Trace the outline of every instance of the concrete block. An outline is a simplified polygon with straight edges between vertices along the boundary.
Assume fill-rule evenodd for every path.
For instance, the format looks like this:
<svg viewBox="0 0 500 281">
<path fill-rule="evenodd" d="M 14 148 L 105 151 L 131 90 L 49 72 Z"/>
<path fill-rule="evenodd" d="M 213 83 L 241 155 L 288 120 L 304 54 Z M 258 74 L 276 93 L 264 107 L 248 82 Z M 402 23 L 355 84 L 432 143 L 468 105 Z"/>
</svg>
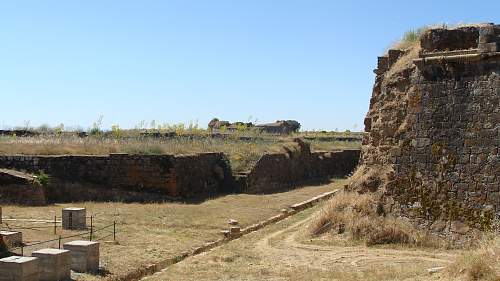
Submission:
<svg viewBox="0 0 500 281">
<path fill-rule="evenodd" d="M 71 263 L 71 256 L 69 250 L 51 249 L 41 249 L 43 250 L 36 251 L 32 253 L 32 256 L 39 258 L 39 264 L 40 268 L 39 272 L 40 276 L 40 281 L 56 281 L 71 280 L 71 271 L 70 267 Z"/>
<path fill-rule="evenodd" d="M 74 230 L 81 229 L 86 229 L 86 209 L 84 208 L 75 208 L 71 207 L 73 208 L 64 208 L 62 211 L 62 225 L 63 229 L 70 229 L 68 230 L 76 229 Z"/>
<path fill-rule="evenodd" d="M 8 249 L 17 247 L 22 245 L 22 232 L 1 231 L 0 231 L 0 237 L 7 248 Z"/>
<path fill-rule="evenodd" d="M 12 256 L 6 258 L 0 259 L 0 281 L 39 281 L 39 262 L 38 258 L 34 257 L 28 257 Z"/>
<path fill-rule="evenodd" d="M 63 248 L 70 251 L 71 261 L 71 269 L 74 271 L 83 273 L 84 272 L 97 272 L 99 269 L 99 242 L 83 241 L 72 241 L 63 245 Z"/>
</svg>

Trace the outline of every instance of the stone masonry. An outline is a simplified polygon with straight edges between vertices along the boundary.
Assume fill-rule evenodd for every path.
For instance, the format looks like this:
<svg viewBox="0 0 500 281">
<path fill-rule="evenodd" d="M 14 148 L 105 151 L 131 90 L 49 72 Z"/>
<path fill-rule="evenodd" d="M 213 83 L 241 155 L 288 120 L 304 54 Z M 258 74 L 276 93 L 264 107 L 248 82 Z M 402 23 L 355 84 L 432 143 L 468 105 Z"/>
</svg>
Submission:
<svg viewBox="0 0 500 281">
<path fill-rule="evenodd" d="M 0 259 L 0 281 L 39 281 L 39 260 L 35 257 L 30 257 L 12 256 L 6 258 Z"/>
<path fill-rule="evenodd" d="M 10 156 L 0 155 L 0 167 L 20 171 L 36 172 L 43 171 L 50 176 L 50 182 L 45 189 L 45 195 L 48 202 L 66 202 L 87 200 L 154 201 L 155 199 L 159 201 L 176 197 L 192 198 L 203 197 L 219 193 L 231 188 L 231 170 L 225 155 L 221 153 L 203 153 L 191 155 L 140 155 L 112 154 L 108 156 L 32 156 L 16 155 Z M 5 188 L 0 170 L 0 192 L 2 188 L 13 193 L 4 193 L 15 199 L 13 203 L 21 203 L 22 195 L 14 193 L 15 189 Z"/>
<path fill-rule="evenodd" d="M 44 205 L 46 202 L 45 192 L 43 187 L 36 183 L 33 175 L 31 175 L 10 170 L 0 169 L 0 203 L 6 204 L 10 203 L 28 205 Z"/>
<path fill-rule="evenodd" d="M 390 50 L 388 55 L 379 58 L 376 78 L 369 110 L 365 120 L 365 135 L 361 157 L 362 173 L 368 175 L 363 182 L 353 183 L 360 190 L 378 190 L 384 192 L 385 208 L 389 211 L 412 217 L 436 231 L 467 232 L 468 227 L 483 229 L 489 228 L 494 218 L 500 216 L 500 47 L 500 26 L 489 24 L 453 29 L 432 29 L 422 35 L 418 55 L 411 51 Z"/>
<path fill-rule="evenodd" d="M 100 253 L 99 250 L 99 243 L 90 241 L 74 241 L 63 244 L 64 250 L 69 250 L 71 258 L 71 266 L 70 266 L 73 271 L 82 273 L 87 272 L 98 272 L 99 268 Z"/>
<path fill-rule="evenodd" d="M 321 152 L 311 152 L 310 145 L 296 138 L 295 150 L 290 149 L 287 153 L 266 154 L 262 156 L 250 171 L 241 174 L 237 176 L 238 189 L 242 192 L 247 193 L 267 193 L 281 191 L 305 184 L 317 183 L 335 177 L 345 177 L 353 172 L 358 163 L 360 150 L 352 150 Z"/>
<path fill-rule="evenodd" d="M 62 211 L 62 228 L 65 229 L 75 230 L 82 229 L 86 229 L 87 225 L 86 224 L 86 209 L 84 208 L 77 208 L 73 207 L 71 208 L 64 208 Z"/>
<path fill-rule="evenodd" d="M 71 280 L 71 272 L 70 268 L 71 258 L 69 250 L 51 249 L 42 249 L 32 253 L 32 256 L 39 259 L 39 281 L 62 281 Z"/>
</svg>

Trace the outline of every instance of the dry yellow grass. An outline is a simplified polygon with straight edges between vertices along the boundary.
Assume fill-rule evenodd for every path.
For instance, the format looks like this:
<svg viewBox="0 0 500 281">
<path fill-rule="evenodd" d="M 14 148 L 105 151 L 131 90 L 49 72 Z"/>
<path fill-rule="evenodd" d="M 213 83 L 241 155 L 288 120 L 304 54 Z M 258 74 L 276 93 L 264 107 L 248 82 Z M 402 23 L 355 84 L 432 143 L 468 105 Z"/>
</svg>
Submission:
<svg viewBox="0 0 500 281">
<path fill-rule="evenodd" d="M 500 237 L 496 234 L 492 234 L 485 238 L 480 244 L 477 249 L 468 251 L 463 254 L 451 265 L 447 268 L 444 277 L 450 280 L 457 280 L 474 281 L 478 280 L 491 281 L 500 281 Z"/>
<path fill-rule="evenodd" d="M 269 280 L 277 281 L 292 280 L 336 280 L 343 281 L 366 280 L 429 280 L 431 277 L 427 271 L 428 268 L 447 265 L 455 255 L 453 251 L 438 251 L 431 249 L 393 249 L 389 248 L 358 246 L 340 246 L 324 241 L 321 245 L 302 237 L 302 233 L 310 220 L 322 208 L 319 206 L 303 212 L 277 224 L 251 234 L 207 253 L 190 258 L 180 263 L 167 268 L 164 272 L 146 279 L 146 281 L 181 280 L 185 281 L 206 280 Z"/>
<path fill-rule="evenodd" d="M 344 184 L 345 180 L 335 180 L 331 185 L 305 187 L 287 192 L 267 195 L 230 195 L 206 201 L 200 204 L 167 203 L 159 204 L 89 203 L 76 204 L 87 207 L 88 215 L 95 214 L 95 224 L 97 228 L 104 226 L 115 220 L 118 224 L 118 243 L 104 242 L 101 246 L 101 262 L 111 273 L 110 277 L 117 274 L 124 274 L 145 265 L 162 260 L 209 241 L 221 238 L 219 231 L 228 228 L 227 221 L 232 218 L 238 220 L 243 227 L 256 223 L 279 213 L 281 209 L 323 193 L 340 187 Z M 71 204 L 60 204 L 43 207 L 29 207 L 3 206 L 3 217 L 42 219 L 52 220 L 55 213 L 59 216 L 62 208 Z M 44 230 L 23 230 L 24 238 L 27 243 L 55 238 L 51 228 Z M 79 233 L 72 231 L 63 231 L 59 229 L 57 235 L 67 235 Z M 2 229 L 7 228 L 6 222 L 10 224 L 22 224 L 22 222 L 3 221 Z M 99 278 L 91 275 L 85 275 L 82 280 L 93 280 Z"/>
<path fill-rule="evenodd" d="M 279 137 L 268 137 L 264 140 L 247 141 L 235 139 L 197 138 L 192 139 L 181 137 L 169 139 L 141 138 L 115 138 L 95 137 L 81 138 L 74 136 L 64 136 L 60 137 L 47 135 L 36 137 L 0 137 L 0 154 L 52 155 L 103 155 L 111 153 L 150 154 L 184 154 L 208 152 L 223 152 L 228 156 L 234 170 L 241 171 L 248 169 L 264 154 L 269 153 L 284 152 L 283 146 L 291 146 L 290 139 Z M 360 148 L 360 142 L 344 142 L 334 141 L 330 142 L 312 141 L 312 149 L 325 150 L 335 150 L 355 148 Z"/>
<path fill-rule="evenodd" d="M 339 194 L 327 202 L 321 213 L 313 222 L 310 228 L 311 234 L 316 236 L 327 232 L 336 235 L 347 235 L 350 239 L 363 242 L 367 245 L 388 244 L 400 244 L 439 247 L 444 246 L 444 242 L 423 232 L 416 230 L 408 223 L 384 213 L 383 209 L 379 202 L 375 193 L 358 194 L 357 192 L 348 192 L 346 191 Z"/>
</svg>

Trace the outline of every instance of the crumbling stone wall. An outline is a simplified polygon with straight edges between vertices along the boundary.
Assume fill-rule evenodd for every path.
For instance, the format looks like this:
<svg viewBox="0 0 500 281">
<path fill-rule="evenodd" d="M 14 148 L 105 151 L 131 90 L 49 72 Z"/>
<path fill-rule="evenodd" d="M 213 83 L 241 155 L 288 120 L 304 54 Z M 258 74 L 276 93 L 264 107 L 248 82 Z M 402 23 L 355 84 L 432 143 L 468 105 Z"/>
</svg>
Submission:
<svg viewBox="0 0 500 281">
<path fill-rule="evenodd" d="M 189 198 L 204 197 L 223 192 L 231 188 L 231 170 L 227 160 L 222 153 L 205 153 L 193 155 L 138 155 L 114 154 L 107 156 L 0 156 L 0 167 L 22 171 L 36 172 L 43 171 L 51 176 L 51 182 L 47 189 L 47 196 L 49 200 L 61 200 L 65 201 L 122 199 L 128 201 L 140 201 L 157 198 L 159 200 L 169 197 L 180 197 Z"/>
<path fill-rule="evenodd" d="M 10 169 L 4 178 L 0 172 L 0 201 L 7 203 L 26 204 L 40 204 L 52 202 L 97 201 L 150 202 L 181 198 L 192 199 L 204 199 L 208 197 L 233 192 L 260 193 L 278 192 L 302 185 L 321 182 L 335 176 L 344 177 L 350 174 L 358 163 L 360 151 L 356 150 L 321 152 L 311 152 L 309 145 L 297 138 L 294 145 L 284 147 L 288 153 L 266 154 L 247 172 L 234 175 L 227 159 L 223 153 L 206 153 L 191 155 L 142 155 L 112 154 L 108 156 L 52 156 L 0 155 L 0 168 Z M 22 171 L 34 173 L 42 171 L 50 176 L 47 185 L 34 187 L 27 178 L 14 171 Z M 9 176 L 14 175 L 15 182 Z"/>
<path fill-rule="evenodd" d="M 415 218 L 419 223 L 436 231 L 465 232 L 471 227 L 481 229 L 489 228 L 493 218 L 500 215 L 500 169 L 499 158 L 500 136 L 500 26 L 486 25 L 465 27 L 452 30 L 444 29 L 429 30 L 421 37 L 420 48 L 406 51 L 392 50 L 385 57 L 380 57 L 369 111 L 365 120 L 365 131 L 359 175 L 354 179 L 353 186 L 362 191 L 383 191 L 386 210 Z"/>
<path fill-rule="evenodd" d="M 282 191 L 290 188 L 309 183 L 318 183 L 329 179 L 332 177 L 345 177 L 352 173 L 358 163 L 360 152 L 359 150 L 334 151 L 328 152 L 311 152 L 309 145 L 297 139 L 297 146 L 295 150 L 290 150 L 286 153 L 279 153 L 263 155 L 250 171 L 237 176 L 238 188 L 241 192 L 250 193 L 266 193 Z"/>
<path fill-rule="evenodd" d="M 10 204 L 33 205 L 37 206 L 46 204 L 46 200 L 44 187 L 35 182 L 35 178 L 31 175 L 0 169 L 0 204 Z"/>
</svg>

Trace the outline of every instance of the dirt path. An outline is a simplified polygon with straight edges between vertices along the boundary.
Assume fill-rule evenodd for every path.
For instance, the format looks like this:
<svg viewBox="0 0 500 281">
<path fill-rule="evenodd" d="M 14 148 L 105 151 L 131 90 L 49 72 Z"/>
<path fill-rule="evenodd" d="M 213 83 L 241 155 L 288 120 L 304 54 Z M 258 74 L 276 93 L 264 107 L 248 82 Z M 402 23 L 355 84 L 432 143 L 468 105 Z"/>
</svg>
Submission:
<svg viewBox="0 0 500 281">
<path fill-rule="evenodd" d="M 312 269 L 321 270 L 338 266 L 346 267 L 350 267 L 354 270 L 366 270 L 371 267 L 380 265 L 385 266 L 393 266 L 409 264 L 413 265 L 418 264 L 430 267 L 446 266 L 452 259 L 454 255 L 445 253 L 437 253 L 418 250 L 404 250 L 369 248 L 361 246 L 353 246 L 349 247 L 337 246 L 314 245 L 300 242 L 298 237 L 302 231 L 306 229 L 309 222 L 313 216 L 310 216 L 285 228 L 267 235 L 257 242 L 256 249 L 264 257 L 278 261 L 286 266 L 294 266 L 296 267 L 305 266 Z M 276 239 L 278 242 L 271 242 Z"/>
<path fill-rule="evenodd" d="M 455 253 L 421 249 L 403 249 L 356 246 L 337 246 L 332 243 L 323 245 L 312 244 L 303 234 L 308 224 L 321 207 L 318 206 L 265 229 L 251 234 L 214 250 L 188 259 L 165 270 L 161 273 L 145 279 L 149 281 L 170 280 L 281 280 L 419 280 L 429 280 L 430 276 L 427 272 L 429 268 L 445 266 L 453 259 Z"/>
</svg>

